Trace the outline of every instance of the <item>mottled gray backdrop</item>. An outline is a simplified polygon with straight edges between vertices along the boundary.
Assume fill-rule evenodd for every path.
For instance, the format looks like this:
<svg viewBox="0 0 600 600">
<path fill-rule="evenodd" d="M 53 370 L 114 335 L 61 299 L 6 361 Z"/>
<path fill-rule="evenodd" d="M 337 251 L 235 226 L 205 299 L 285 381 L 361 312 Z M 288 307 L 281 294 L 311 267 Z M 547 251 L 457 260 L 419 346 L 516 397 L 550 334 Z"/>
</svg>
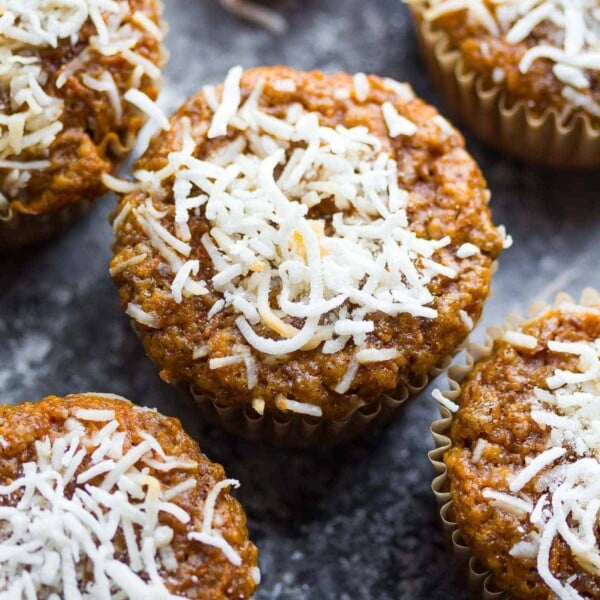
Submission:
<svg viewBox="0 0 600 600">
<path fill-rule="evenodd" d="M 431 444 L 428 428 L 437 411 L 428 391 L 415 399 L 392 426 L 368 439 L 331 451 L 305 452 L 275 450 L 239 441 L 205 425 L 160 381 L 122 315 L 107 272 L 111 234 L 106 220 L 115 200 L 109 197 L 63 237 L 34 249 L 0 255 L 0 403 L 34 400 L 48 393 L 64 394 L 79 391 L 110 391 L 180 417 L 208 455 L 226 466 L 228 473 L 244 483 L 238 495 L 248 512 L 251 536 L 260 549 L 264 580 L 258 599 L 420 599 L 445 600 L 465 597 L 439 533 L 430 485 L 432 471 L 425 455 Z M 284 63 L 298 68 L 373 72 L 411 82 L 419 94 L 438 106 L 439 101 L 423 71 L 406 9 L 396 0 L 298 0 L 278 3 L 290 24 L 289 34 L 277 38 L 224 12 L 215 0 L 164 0 L 171 31 L 167 41 L 171 52 L 164 105 L 171 108 L 204 84 L 221 80 L 230 66 Z M 469 138 L 469 146 L 483 167 L 493 193 L 492 206 L 496 223 L 504 223 L 515 238 L 515 247 L 504 254 L 484 320 L 473 335 L 481 339 L 485 325 L 499 323 L 510 310 L 523 310 L 536 298 L 549 299 L 562 288 L 577 294 L 587 285 L 600 287 L 600 183 L 598 175 L 530 169 L 507 160 Z"/>
</svg>

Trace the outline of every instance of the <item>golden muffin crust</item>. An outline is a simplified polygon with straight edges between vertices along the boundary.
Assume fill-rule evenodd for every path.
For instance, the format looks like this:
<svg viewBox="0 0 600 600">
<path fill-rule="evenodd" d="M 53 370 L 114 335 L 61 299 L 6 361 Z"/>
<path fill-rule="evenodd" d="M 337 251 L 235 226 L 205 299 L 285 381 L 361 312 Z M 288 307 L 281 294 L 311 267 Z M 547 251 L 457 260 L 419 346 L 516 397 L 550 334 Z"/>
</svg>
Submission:
<svg viewBox="0 0 600 600">
<path fill-rule="evenodd" d="M 548 342 L 594 342 L 600 338 L 600 311 L 592 309 L 576 311 L 566 307 L 552 310 L 523 326 L 519 332 L 533 337 L 532 348 L 517 347 L 501 338 L 495 342 L 490 356 L 479 361 L 461 384 L 460 408 L 454 416 L 450 434 L 452 446 L 444 458 L 450 480 L 453 515 L 464 538 L 476 558 L 493 573 L 495 584 L 515 597 L 523 599 L 549 600 L 555 596 L 538 572 L 535 552 L 530 556 L 515 556 L 515 546 L 521 542 L 536 539 L 537 531 L 526 513 L 516 514 L 506 507 L 495 505 L 489 490 L 517 497 L 508 486 L 531 460 L 555 445 L 551 441 L 551 428 L 543 425 L 532 416 L 535 388 L 548 390 L 547 380 L 558 370 L 577 371 L 579 357 L 548 349 Z M 568 583 L 584 598 L 597 598 L 600 594 L 600 577 L 591 570 L 582 568 L 563 536 L 557 535 L 552 539 L 548 562 L 551 574 L 564 586 Z M 518 500 L 525 501 L 535 507 L 545 493 L 551 495 L 541 482 L 544 472 L 526 484 L 519 493 Z M 558 469 L 576 460 L 578 456 L 570 449 L 550 465 Z"/>
<path fill-rule="evenodd" d="M 92 456 L 103 447 L 89 442 L 103 430 L 117 423 L 111 435 L 123 434 L 122 455 L 152 436 L 165 453 L 163 458 L 155 446 L 132 465 L 158 481 L 162 490 L 159 500 L 172 503 L 191 517 L 185 525 L 174 511 L 160 510 L 158 518 L 160 527 L 166 526 L 174 532 L 170 545 L 177 567 L 167 569 L 157 553 L 158 573 L 169 593 L 182 598 L 210 600 L 230 598 L 243 599 L 252 597 L 258 583 L 257 549 L 248 539 L 245 514 L 239 502 L 230 495 L 227 486 L 217 496 L 212 522 L 219 535 L 240 558 L 240 564 L 235 566 L 220 548 L 188 538 L 190 532 L 199 530 L 202 526 L 207 498 L 216 485 L 226 479 L 223 467 L 207 459 L 198 446 L 183 430 L 179 420 L 164 416 L 154 410 L 138 407 L 123 399 L 107 394 L 77 394 L 64 397 L 48 396 L 39 402 L 0 406 L 0 491 L 23 475 L 23 464 L 40 462 L 40 446 L 47 439 L 54 450 L 56 440 L 74 431 L 78 423 L 84 427 L 78 438 L 77 455 L 82 451 L 84 455 L 64 493 L 65 498 L 74 498 L 77 490 L 90 492 L 89 485 L 102 487 L 106 471 L 81 483 L 75 480 L 93 464 L 103 464 Z M 83 552 L 83 558 L 76 563 L 78 588 L 83 591 L 85 585 L 98 581 L 95 576 L 87 554 Z M 134 561 L 129 553 L 121 525 L 114 536 L 115 559 L 127 565 Z M 15 506 L 23 494 L 4 495 L 0 492 L 0 507 Z M 181 463 L 180 467 L 167 470 L 160 467 L 173 458 Z M 182 491 L 171 497 L 164 493 L 185 482 Z M 147 583 L 150 575 L 143 570 L 136 573 Z M 4 567 L 0 560 L 0 591 L 2 588 Z M 141 547 L 141 528 L 134 526 Z M 112 416 L 103 417 L 98 411 L 108 411 Z M 119 482 L 115 488 L 130 491 Z M 150 494 L 154 484 L 145 483 Z M 50 593 L 46 587 L 37 592 Z M 119 493 L 113 488 L 105 491 Z M 4 536 L 0 535 L 0 546 Z"/>
<path fill-rule="evenodd" d="M 375 311 L 367 316 L 375 325 L 366 338 L 369 348 L 398 348 L 395 359 L 361 365 L 347 391 L 335 391 L 352 362 L 355 349 L 352 343 L 336 353 L 323 354 L 319 345 L 275 357 L 250 349 L 257 368 L 256 383 L 250 390 L 244 362 L 211 370 L 210 360 L 227 356 L 245 341 L 235 322 L 239 314 L 229 305 L 215 314 L 208 314 L 222 296 L 209 282 L 216 272 L 201 239 L 211 228 L 202 211 L 191 211 L 189 218 L 191 252 L 187 258 L 199 260 L 198 279 L 208 281 L 206 294 L 175 300 L 171 292 L 173 275 L 163 256 L 154 247 L 134 214 L 151 199 L 156 212 L 167 215 L 163 225 L 174 235 L 172 177 L 160 192 L 139 188 L 124 196 L 115 215 L 116 238 L 111 270 L 124 310 L 133 305 L 156 320 L 150 326 L 137 322 L 136 327 L 148 353 L 159 366 L 164 381 L 193 387 L 222 405 L 264 403 L 264 410 L 278 412 L 283 398 L 313 406 L 326 419 L 344 419 L 358 407 L 377 402 L 380 394 L 419 380 L 445 357 L 455 352 L 479 317 L 489 290 L 492 264 L 503 249 L 503 235 L 492 225 L 488 206 L 489 192 L 479 167 L 465 150 L 463 138 L 432 108 L 414 96 L 405 86 L 373 76 L 367 77 L 366 94 L 359 99 L 354 77 L 346 74 L 307 73 L 280 66 L 248 70 L 241 78 L 242 104 L 261 81 L 262 91 L 257 103 L 262 112 L 283 119 L 291 105 L 299 104 L 306 111 L 318 114 L 321 127 L 366 127 L 398 165 L 398 186 L 409 191 L 406 210 L 410 230 L 420 238 L 438 240 L 449 235 L 449 244 L 435 254 L 436 260 L 456 270 L 456 278 L 434 277 L 428 288 L 434 299 L 431 307 L 438 312 L 438 318 L 421 318 L 405 313 L 394 316 Z M 133 170 L 155 173 L 167 165 L 169 153 L 180 149 L 185 123 L 193 133 L 194 156 L 205 160 L 239 135 L 230 128 L 228 135 L 210 139 L 207 135 L 214 114 L 203 92 L 189 99 L 171 118 L 171 130 L 156 136 Z M 399 114 L 416 125 L 414 134 L 390 137 L 382 109 L 389 102 Z M 337 210 L 330 199 L 310 208 L 309 218 L 324 218 L 326 236 L 329 216 Z M 461 260 L 456 257 L 457 249 L 468 242 L 481 250 Z M 274 333 L 259 323 L 255 331 L 266 338 Z M 302 328 L 302 318 L 289 321 L 297 329 Z M 203 357 L 193 358 L 196 348 L 203 348 Z"/>
</svg>

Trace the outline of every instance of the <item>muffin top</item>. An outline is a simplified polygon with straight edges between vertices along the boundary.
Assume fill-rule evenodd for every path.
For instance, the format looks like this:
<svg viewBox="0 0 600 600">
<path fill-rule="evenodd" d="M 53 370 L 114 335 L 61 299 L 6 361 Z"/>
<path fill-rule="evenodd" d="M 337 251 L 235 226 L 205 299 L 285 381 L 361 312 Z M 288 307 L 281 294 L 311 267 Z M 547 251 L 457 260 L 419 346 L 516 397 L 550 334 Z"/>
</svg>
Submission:
<svg viewBox="0 0 600 600">
<path fill-rule="evenodd" d="M 114 218 L 116 240 L 111 272 L 128 315 L 134 320 L 147 350 L 161 368 L 165 381 L 190 384 L 222 404 L 251 403 L 257 412 L 287 410 L 330 419 L 346 418 L 356 408 L 376 401 L 382 393 L 419 379 L 461 343 L 480 314 L 488 290 L 491 265 L 502 249 L 503 235 L 491 224 L 486 183 L 478 167 L 465 150 L 463 139 L 434 109 L 416 98 L 408 86 L 373 76 L 300 72 L 284 67 L 231 70 L 222 88 L 206 87 L 171 117 L 171 130 L 156 136 L 134 169 L 135 183 L 117 183 L 116 190 L 126 193 Z"/>
<path fill-rule="evenodd" d="M 80 394 L 62 398 L 50 396 L 40 402 L 0 407 L 0 519 L 0 595 L 13 599 L 38 597 L 43 598 L 188 598 L 192 599 L 251 598 L 259 579 L 256 548 L 248 539 L 245 514 L 237 501 L 228 494 L 229 487 L 238 487 L 238 481 L 225 479 L 222 467 L 209 461 L 175 419 L 165 417 L 153 410 L 137 407 L 117 396 L 100 394 Z"/>
<path fill-rule="evenodd" d="M 600 308 L 565 304 L 524 325 L 520 331 L 508 331 L 495 342 L 490 356 L 479 361 L 461 385 L 460 406 L 451 427 L 452 448 L 445 455 L 457 523 L 475 556 L 494 573 L 496 584 L 520 598 L 546 599 L 552 597 L 564 599 L 600 598 L 600 535 L 598 530 L 600 465 Z"/>
<path fill-rule="evenodd" d="M 423 12 L 424 18 L 440 25 L 451 38 L 453 45 L 461 50 L 467 67 L 482 76 L 486 85 L 502 85 L 508 93 L 509 101 L 522 100 L 535 112 L 540 113 L 551 107 L 557 109 L 563 122 L 575 114 L 585 114 L 596 122 L 600 117 L 600 2 L 596 0 L 475 0 L 467 2 L 456 2 L 452 0 L 406 0 Z"/>
<path fill-rule="evenodd" d="M 106 190 L 102 182 L 103 174 L 113 172 L 127 150 L 131 149 L 135 136 L 148 114 L 158 117 L 153 102 L 157 95 L 164 55 L 161 44 L 160 0 L 71 0 L 35 1 L 8 0 L 1 9 L 0 56 L 0 219 L 9 219 L 12 213 L 38 214 L 59 209 L 69 204 L 99 196 Z"/>
</svg>

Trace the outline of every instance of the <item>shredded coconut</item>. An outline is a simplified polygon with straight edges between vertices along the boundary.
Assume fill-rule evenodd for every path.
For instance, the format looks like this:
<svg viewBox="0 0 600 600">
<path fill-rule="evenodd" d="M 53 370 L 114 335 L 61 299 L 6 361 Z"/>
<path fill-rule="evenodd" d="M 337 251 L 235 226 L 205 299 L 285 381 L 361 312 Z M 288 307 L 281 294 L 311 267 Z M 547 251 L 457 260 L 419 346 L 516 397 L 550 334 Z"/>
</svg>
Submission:
<svg viewBox="0 0 600 600">
<path fill-rule="evenodd" d="M 459 405 L 450 400 L 438 389 L 434 389 L 432 392 L 432 396 L 439 404 L 447 409 L 451 412 L 457 412 L 459 409 Z"/>
<path fill-rule="evenodd" d="M 382 104 L 382 110 L 389 134 L 391 137 L 406 136 L 412 136 L 417 130 L 417 126 L 404 116 L 399 114 L 396 108 L 389 101 Z"/>
<path fill-rule="evenodd" d="M 283 411 L 288 411 L 309 416 L 320 417 L 322 416 L 322 409 L 318 406 L 306 403 L 304 403 L 288 399 L 280 395 L 276 400 L 276 406 Z"/>
<path fill-rule="evenodd" d="M 476 246 L 470 243 L 465 243 L 460 246 L 457 252 L 457 257 L 463 259 L 471 257 L 480 253 L 480 249 Z"/>
<path fill-rule="evenodd" d="M 158 328 L 160 325 L 160 319 L 155 315 L 153 315 L 145 311 L 138 305 L 131 303 L 130 302 L 124 312 L 138 323 L 146 326 L 152 328 Z"/>
<path fill-rule="evenodd" d="M 364 102 L 367 98 L 370 90 L 370 85 L 368 79 L 364 73 L 358 73 L 354 75 L 354 88 L 356 97 L 360 102 Z"/>
<path fill-rule="evenodd" d="M 538 344 L 538 340 L 534 337 L 517 331 L 506 331 L 503 336 L 504 341 L 505 341 L 513 346 L 518 348 L 529 349 L 531 350 L 536 348 Z"/>
<path fill-rule="evenodd" d="M 485 448 L 489 445 L 487 441 L 483 438 L 479 438 L 473 450 L 472 459 L 474 463 L 478 463 L 481 459 Z"/>
<path fill-rule="evenodd" d="M 464 310 L 460 309 L 458 312 L 461 320 L 467 328 L 468 330 L 472 330 L 474 327 L 474 322 L 470 315 Z"/>
</svg>

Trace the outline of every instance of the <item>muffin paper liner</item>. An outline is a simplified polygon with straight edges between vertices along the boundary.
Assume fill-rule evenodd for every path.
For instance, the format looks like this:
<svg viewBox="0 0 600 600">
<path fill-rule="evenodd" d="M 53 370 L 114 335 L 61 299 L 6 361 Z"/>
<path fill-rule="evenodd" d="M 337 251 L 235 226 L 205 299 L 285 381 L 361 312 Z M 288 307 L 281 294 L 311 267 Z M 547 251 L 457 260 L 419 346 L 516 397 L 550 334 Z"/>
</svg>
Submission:
<svg viewBox="0 0 600 600">
<path fill-rule="evenodd" d="M 254 441 L 268 443 L 275 446 L 300 448 L 307 447 L 336 445 L 353 439 L 377 427 L 388 423 L 404 404 L 409 399 L 424 390 L 431 380 L 447 370 L 452 359 L 449 355 L 414 382 L 399 386 L 392 394 L 384 394 L 375 402 L 359 408 L 346 419 L 334 421 L 278 410 L 266 411 L 261 416 L 249 404 L 231 405 L 220 404 L 188 383 L 176 383 L 175 386 L 184 397 L 195 404 L 203 418 L 209 423 L 222 426 L 228 433 Z M 141 340 L 141 333 L 137 323 L 130 318 L 131 328 Z"/>
<path fill-rule="evenodd" d="M 476 135 L 498 150 L 526 162 L 546 166 L 577 168 L 592 168 L 600 165 L 600 127 L 596 127 L 588 114 L 579 109 L 566 123 L 556 108 L 549 108 L 539 115 L 531 110 L 523 100 L 510 101 L 502 85 L 488 85 L 480 76 L 465 65 L 460 50 L 453 48 L 451 39 L 442 28 L 423 18 L 424 4 L 414 3 L 410 5 L 422 56 L 435 83 L 451 112 L 472 129 Z"/>
<path fill-rule="evenodd" d="M 76 203 L 68 205 L 57 211 L 50 211 L 39 214 L 28 214 L 13 212 L 6 217 L 0 219 L 0 249 L 17 248 L 42 242 L 56 236 L 69 225 L 90 210 L 93 202 L 87 199 Z"/>
<path fill-rule="evenodd" d="M 202 415 L 208 422 L 220 425 L 229 433 L 255 441 L 261 441 L 277 446 L 294 447 L 327 446 L 339 444 L 353 439 L 377 427 L 388 423 L 408 399 L 421 392 L 428 384 L 430 380 L 446 370 L 452 359 L 448 358 L 412 383 L 399 386 L 393 393 L 381 395 L 377 401 L 359 408 L 346 419 L 337 421 L 278 410 L 266 410 L 261 416 L 249 404 L 230 406 L 220 404 L 190 385 L 188 392 L 198 407 Z"/>
<path fill-rule="evenodd" d="M 433 422 L 430 429 L 436 447 L 427 454 L 437 474 L 432 483 L 432 489 L 438 505 L 439 515 L 446 541 L 452 553 L 460 573 L 466 574 L 469 597 L 485 600 L 509 600 L 513 597 L 495 586 L 493 573 L 485 568 L 474 556 L 466 543 L 456 522 L 450 490 L 450 483 L 443 457 L 452 445 L 450 431 L 454 414 L 441 404 L 438 404 L 441 418 Z M 512 312 L 506 319 L 503 327 L 492 327 L 487 330 L 484 345 L 471 343 L 466 346 L 466 364 L 452 365 L 448 371 L 448 390 L 441 392 L 445 398 L 456 403 L 460 399 L 462 382 L 472 370 L 476 362 L 491 355 L 494 342 L 502 337 L 506 331 L 518 328 L 530 320 L 535 319 L 554 307 L 567 303 L 574 303 L 586 306 L 600 305 L 600 292 L 588 287 L 582 293 L 578 302 L 566 293 L 558 293 L 552 306 L 543 302 L 535 302 L 530 306 L 528 319 Z"/>
</svg>

